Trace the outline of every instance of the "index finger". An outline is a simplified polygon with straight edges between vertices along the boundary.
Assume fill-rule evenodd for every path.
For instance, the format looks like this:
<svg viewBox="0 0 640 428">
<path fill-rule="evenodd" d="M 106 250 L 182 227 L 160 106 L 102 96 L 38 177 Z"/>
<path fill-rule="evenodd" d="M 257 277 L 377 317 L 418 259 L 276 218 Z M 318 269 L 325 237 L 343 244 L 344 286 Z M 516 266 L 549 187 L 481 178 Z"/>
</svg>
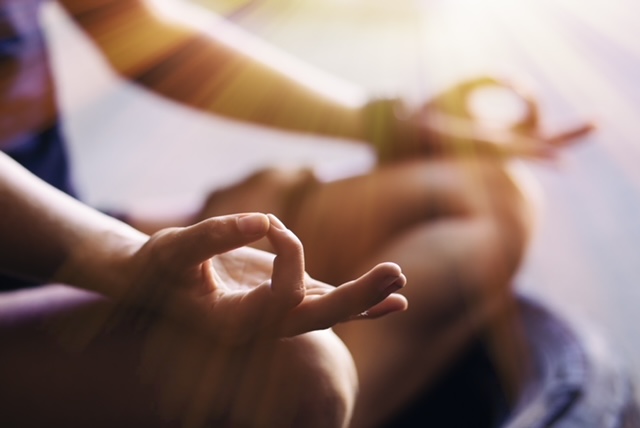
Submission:
<svg viewBox="0 0 640 428">
<path fill-rule="evenodd" d="M 188 268 L 203 262 L 214 256 L 249 244 L 261 238 L 268 231 L 269 223 L 266 215 L 258 213 L 242 214 L 213 217 L 186 228 L 167 230 L 159 234 L 156 239 L 162 239 L 167 252 L 167 258 L 181 268 Z"/>
</svg>

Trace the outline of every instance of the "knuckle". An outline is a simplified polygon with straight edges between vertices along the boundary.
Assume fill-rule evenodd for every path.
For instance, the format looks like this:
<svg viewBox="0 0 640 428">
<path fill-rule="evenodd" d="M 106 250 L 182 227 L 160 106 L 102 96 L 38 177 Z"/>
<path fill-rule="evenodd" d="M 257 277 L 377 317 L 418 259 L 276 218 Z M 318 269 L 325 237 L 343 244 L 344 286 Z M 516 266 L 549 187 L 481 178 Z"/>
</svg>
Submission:
<svg viewBox="0 0 640 428">
<path fill-rule="evenodd" d="M 296 306 L 300 304 L 303 300 L 305 296 L 305 287 L 303 282 L 298 282 L 293 289 L 290 295 L 290 300 L 289 304 L 292 306 Z"/>
<path fill-rule="evenodd" d="M 298 248 L 302 248 L 302 243 L 298 236 L 295 234 L 290 230 L 289 231 L 289 236 L 291 241 L 291 245 Z"/>
<path fill-rule="evenodd" d="M 289 251 L 290 251 L 292 255 L 301 256 L 304 254 L 304 249 L 303 245 L 301 241 L 293 232 L 289 232 L 289 236 L 290 240 L 289 245 Z"/>
<path fill-rule="evenodd" d="M 228 221 L 225 219 L 217 217 L 213 217 L 205 220 L 202 229 L 203 233 L 216 238 L 220 238 L 224 236 L 229 229 L 228 225 Z"/>
<path fill-rule="evenodd" d="M 175 257 L 175 252 L 176 242 L 178 238 L 179 228 L 170 228 L 159 231 L 150 238 L 146 245 L 151 260 L 159 267 L 166 267 L 170 266 Z"/>
</svg>

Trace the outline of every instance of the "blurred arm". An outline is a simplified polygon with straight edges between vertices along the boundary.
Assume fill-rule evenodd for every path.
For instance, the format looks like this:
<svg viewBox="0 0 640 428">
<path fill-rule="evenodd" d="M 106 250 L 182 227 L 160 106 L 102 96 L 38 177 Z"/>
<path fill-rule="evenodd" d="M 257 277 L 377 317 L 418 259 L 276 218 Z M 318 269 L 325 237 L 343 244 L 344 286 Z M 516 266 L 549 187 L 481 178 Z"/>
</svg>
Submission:
<svg viewBox="0 0 640 428">
<path fill-rule="evenodd" d="M 196 25 L 186 25 L 174 19 L 168 21 L 143 0 L 60 0 L 61 4 L 92 39 L 119 73 L 155 92 L 186 105 L 230 118 L 288 130 L 321 134 L 329 136 L 363 140 L 367 138 L 364 122 L 367 98 L 360 89 L 326 75 L 262 42 L 222 19 L 209 22 L 205 30 L 198 29 Z"/>
</svg>

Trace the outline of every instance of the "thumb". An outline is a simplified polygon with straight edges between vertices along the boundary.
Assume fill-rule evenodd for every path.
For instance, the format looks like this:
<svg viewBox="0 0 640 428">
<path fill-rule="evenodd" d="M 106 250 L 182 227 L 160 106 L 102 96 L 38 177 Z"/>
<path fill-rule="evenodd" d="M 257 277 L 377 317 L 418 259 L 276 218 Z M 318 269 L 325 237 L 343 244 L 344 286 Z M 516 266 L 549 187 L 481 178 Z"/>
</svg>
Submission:
<svg viewBox="0 0 640 428">
<path fill-rule="evenodd" d="M 249 213 L 247 214 L 239 214 L 209 218 L 194 225 L 175 231 L 171 234 L 171 238 L 166 244 L 167 250 L 170 254 L 170 259 L 175 266 L 186 268 L 202 263 L 212 257 L 249 244 L 265 236 L 269 229 L 269 220 L 266 215 L 259 213 Z"/>
</svg>

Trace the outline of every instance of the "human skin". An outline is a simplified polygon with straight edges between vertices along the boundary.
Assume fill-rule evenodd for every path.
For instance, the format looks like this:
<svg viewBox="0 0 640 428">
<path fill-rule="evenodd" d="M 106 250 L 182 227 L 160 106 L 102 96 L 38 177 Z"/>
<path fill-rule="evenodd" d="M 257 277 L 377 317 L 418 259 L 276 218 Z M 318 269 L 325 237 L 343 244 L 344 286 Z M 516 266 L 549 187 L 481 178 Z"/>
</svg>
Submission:
<svg viewBox="0 0 640 428">
<path fill-rule="evenodd" d="M 312 182 L 308 172 L 270 170 L 259 175 L 259 179 L 233 186 L 211 197 L 204 215 L 221 214 L 239 209 L 254 209 L 264 204 L 287 222 L 304 243 L 308 271 L 329 282 L 363 272 L 368 264 L 381 260 L 391 260 L 402 265 L 411 287 L 401 291 L 411 303 L 406 312 L 372 322 L 337 326 L 335 330 L 353 356 L 361 385 L 352 426 L 376 426 L 397 412 L 421 391 L 425 390 L 460 352 L 476 338 L 496 336 L 495 358 L 502 359 L 514 340 L 508 325 L 512 297 L 511 280 L 519 266 L 534 224 L 534 202 L 521 177 L 513 172 L 512 165 L 491 159 L 461 159 L 440 158 L 414 160 L 383 165 L 364 175 L 329 183 Z M 307 190 L 293 210 L 288 206 L 263 195 L 294 193 L 300 182 L 306 183 Z M 511 369 L 507 363 L 503 368 L 507 387 L 514 387 L 516 373 L 505 373 Z M 268 249 L 270 244 L 264 241 L 259 244 Z"/>
<path fill-rule="evenodd" d="M 535 100 L 522 85 L 491 77 L 481 77 L 453 86 L 417 108 L 405 106 L 401 100 L 376 98 L 356 85 L 327 74 L 267 44 L 222 19 L 203 31 L 187 22 L 159 13 L 145 0 L 57 0 L 91 39 L 117 73 L 157 94 L 195 109 L 230 119 L 287 131 L 319 135 L 372 145 L 381 161 L 392 161 L 423 155 L 460 153 L 545 158 L 553 155 L 556 148 L 572 143 L 592 129 L 591 124 L 581 124 L 558 133 L 542 132 L 538 125 L 538 114 Z M 461 115 L 470 92 L 478 88 L 494 85 L 507 89 L 526 102 L 531 113 L 519 126 L 494 129 L 475 122 L 472 117 Z"/>
<path fill-rule="evenodd" d="M 74 369 L 67 356 L 38 326 L 38 322 L 74 319 L 89 330 L 79 337 L 90 337 L 80 350 L 81 362 L 98 370 L 109 356 L 119 359 L 138 355 L 139 361 L 130 361 L 122 369 L 129 372 L 139 369 L 153 371 L 165 353 L 175 356 L 174 377 L 155 374 L 149 380 L 156 394 L 146 400 L 160 403 L 169 410 L 169 420 L 221 420 L 232 425 L 251 415 L 257 415 L 256 425 L 278 422 L 288 426 L 318 407 L 311 398 L 316 384 L 318 397 L 328 400 L 330 420 L 314 415 L 315 421 L 341 427 L 349 417 L 357 388 L 351 356 L 331 332 L 304 334 L 356 319 L 375 318 L 406 308 L 406 298 L 395 294 L 407 281 L 396 264 L 381 263 L 361 277 L 336 288 L 310 278 L 304 271 L 304 252 L 299 240 L 276 217 L 257 213 L 208 219 L 191 227 L 162 230 L 151 237 L 87 207 L 43 183 L 1 153 L 0 158 L 0 203 L 2 207 L 0 266 L 1 271 L 44 281 L 65 283 L 94 292 L 82 294 L 66 288 L 34 290 L 2 295 L 0 325 L 4 339 L 1 359 L 8 378 L 2 390 L 20 389 L 20 374 L 29 378 L 29 363 L 35 357 L 63 372 L 69 384 L 83 385 L 82 370 Z M 186 388 L 200 405 L 185 414 L 171 412 L 184 398 L 182 376 L 191 369 L 187 362 L 192 359 L 203 361 L 202 371 L 216 373 L 198 394 L 197 382 Z M 64 383 L 46 383 L 53 373 L 46 374 L 39 381 L 48 387 L 34 388 L 28 400 L 56 406 L 66 394 Z M 137 314 L 149 321 L 138 326 L 146 333 L 129 345 L 105 345 L 105 355 L 91 353 L 115 338 L 128 341 L 137 335 L 123 330 L 111 337 L 110 328 L 127 326 Z M 244 247 L 264 235 L 271 242 L 275 255 Z M 3 403 L 15 402 L 18 410 L 23 403 L 18 397 L 7 396 Z M 256 374 L 265 370 L 274 372 L 267 382 Z M 61 419 L 49 421 L 54 425 L 70 417 L 72 408 Z M 297 394 L 303 384 L 310 396 Z M 298 406 L 289 401 L 295 397 L 303 401 Z M 11 420 L 12 412 L 8 410 L 2 416 Z M 44 390 L 57 394 L 40 396 Z M 184 365 L 177 360 L 187 359 Z"/>
<path fill-rule="evenodd" d="M 199 109 L 230 118 L 293 131 L 346 138 L 375 145 L 386 165 L 365 176 L 317 187 L 300 201 L 301 206 L 291 215 L 276 204 L 255 205 L 255 210 L 279 213 L 308 247 L 307 260 L 309 269 L 322 279 L 349 278 L 373 261 L 388 258 L 408 267 L 409 280 L 420 285 L 411 298 L 417 302 L 405 316 L 376 321 L 375 329 L 359 323 L 339 328 L 340 335 L 353 355 L 362 385 L 353 425 L 368 426 L 387 417 L 420 388 L 429 384 L 442 365 L 508 307 L 509 282 L 525 249 L 530 227 L 528 203 L 506 167 L 504 156 L 546 157 L 588 131 L 588 125 L 554 135 L 543 134 L 536 126 L 494 132 L 464 121 L 463 126 L 439 128 L 440 121 L 431 121 L 429 105 L 403 116 L 389 115 L 392 127 L 381 136 L 371 136 L 369 100 L 364 95 L 358 103 L 343 103 L 270 67 L 248 53 L 220 43 L 215 37 L 204 38 L 187 28 L 158 20 L 141 2 L 118 0 L 95 2 L 62 1 L 100 48 L 117 71 L 157 93 Z M 243 80 L 227 88 L 193 77 L 187 70 L 220 71 L 220 64 L 232 64 Z M 160 42 L 143 55 L 121 56 L 112 36 L 124 41 L 138 40 L 145 33 L 155 35 Z M 175 74 L 196 85 L 188 91 L 168 73 L 165 80 L 150 72 L 178 57 Z M 104 6 L 121 22 L 92 20 L 93 13 Z M 276 97 L 251 97 L 263 87 L 275 88 Z M 318 233 L 318 219 L 324 222 L 323 231 L 332 231 L 333 239 Z M 411 376 L 396 376 L 398 366 L 411 370 Z M 443 148 L 445 157 L 416 159 L 416 155 L 442 154 Z M 200 215 L 205 218 L 219 208 L 206 207 Z M 188 225 L 192 219 L 179 219 L 172 225 Z M 254 211 L 235 207 L 228 212 Z M 155 231 L 144 227 L 142 222 L 133 223 L 141 229 Z M 462 153 L 471 159 L 463 160 L 455 156 Z M 133 18 L 139 25 L 124 25 Z M 462 278 L 450 278 L 451 273 L 460 273 Z M 416 260 L 416 254 L 424 255 L 425 260 Z M 269 114 L 277 104 L 278 114 Z M 236 102 L 221 102 L 222 97 Z"/>
</svg>

